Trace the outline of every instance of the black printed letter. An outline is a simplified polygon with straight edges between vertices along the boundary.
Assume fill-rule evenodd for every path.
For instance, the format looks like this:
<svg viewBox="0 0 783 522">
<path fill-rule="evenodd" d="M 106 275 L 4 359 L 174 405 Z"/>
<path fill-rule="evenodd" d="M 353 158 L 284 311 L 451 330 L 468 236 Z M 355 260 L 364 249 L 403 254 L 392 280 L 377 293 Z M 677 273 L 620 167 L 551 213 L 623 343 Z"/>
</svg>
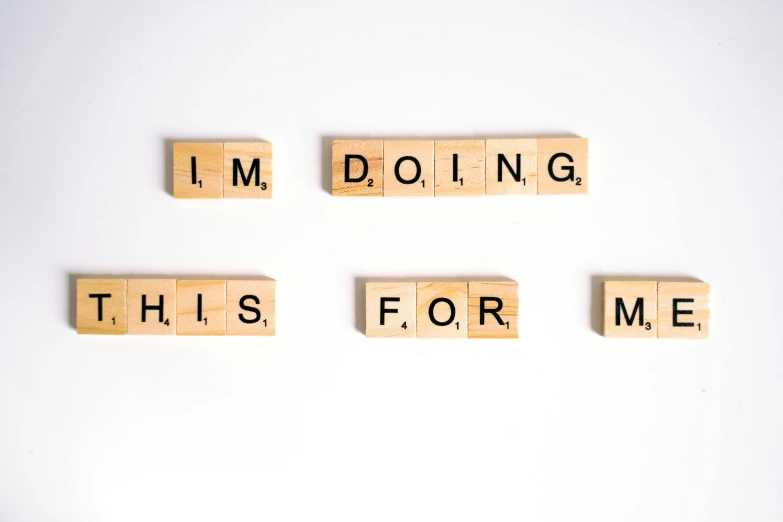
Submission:
<svg viewBox="0 0 783 522">
<path fill-rule="evenodd" d="M 554 164 L 555 160 L 561 157 L 566 158 L 569 162 L 573 163 L 573 158 L 569 154 L 561 152 L 553 155 L 550 159 L 548 166 L 548 171 L 551 178 L 559 182 L 574 181 L 574 167 L 571 165 L 562 166 L 561 169 L 569 173 L 564 177 L 558 177 L 554 174 L 553 169 Z"/>
<path fill-rule="evenodd" d="M 429 315 L 430 321 L 434 324 L 438 326 L 446 326 L 450 324 L 454 321 L 456 313 L 455 305 L 452 301 L 447 298 L 441 298 L 437 298 L 432 301 L 429 308 Z M 434 309 L 435 305 L 440 302 L 443 302 L 447 303 L 450 309 L 450 314 L 449 319 L 444 322 L 437 321 L 434 315 Z"/>
<path fill-rule="evenodd" d="M 643 306 L 644 299 L 641 297 L 637 298 L 634 308 L 630 317 L 629 316 L 623 300 L 621 297 L 616 297 L 616 326 L 621 326 L 621 311 L 624 316 L 627 325 L 631 326 L 638 311 L 639 315 L 639 326 L 644 325 L 643 315 L 644 311 Z"/>
<path fill-rule="evenodd" d="M 396 297 L 381 297 L 380 302 L 381 300 L 380 315 L 380 325 L 383 326 L 385 325 L 385 313 L 398 313 L 398 309 L 387 309 L 385 306 L 387 302 L 400 302 L 400 298 Z"/>
<path fill-rule="evenodd" d="M 488 313 L 492 314 L 501 326 L 505 325 L 498 313 L 503 309 L 503 303 L 501 299 L 497 297 L 480 297 L 480 325 L 484 326 L 485 322 L 485 314 Z M 493 302 L 497 305 L 494 309 L 489 309 L 485 308 L 485 302 Z"/>
<path fill-rule="evenodd" d="M 396 179 L 401 183 L 406 185 L 415 183 L 418 181 L 421 174 L 421 166 L 419 162 L 415 157 L 409 156 L 403 156 L 396 162 L 394 171 Z M 416 167 L 416 175 L 410 180 L 405 180 L 401 177 L 400 172 L 400 165 L 405 161 L 413 161 Z"/>
<path fill-rule="evenodd" d="M 148 297 L 144 294 L 142 295 L 141 310 L 141 322 L 146 322 L 146 310 L 159 310 L 159 322 L 164 322 L 163 310 L 164 300 L 164 296 L 162 295 L 159 296 L 159 305 L 155 306 L 149 305 L 146 304 L 146 297 Z"/>
<path fill-rule="evenodd" d="M 522 169 L 521 168 L 521 154 L 516 154 L 516 171 L 514 171 L 503 154 L 498 154 L 498 182 L 502 182 L 502 175 L 503 165 L 505 165 L 512 177 L 516 182 L 520 182 Z"/>
<path fill-rule="evenodd" d="M 353 155 L 345 154 L 345 182 L 359 182 L 363 181 L 366 177 L 368 173 L 368 164 L 367 159 L 360 155 Z M 363 166 L 363 171 L 362 175 L 358 178 L 350 178 L 350 159 L 356 159 L 360 160 Z"/>
<path fill-rule="evenodd" d="M 678 315 L 690 315 L 694 314 L 692 310 L 678 310 L 678 304 L 683 303 L 690 303 L 694 302 L 694 298 L 674 298 L 673 301 L 673 327 L 693 327 L 695 323 L 691 322 L 682 322 L 682 323 L 678 321 Z"/>
<path fill-rule="evenodd" d="M 252 178 L 255 174 L 255 186 L 259 186 L 260 182 L 260 178 L 259 174 L 260 168 L 260 162 L 259 158 L 253 158 L 250 169 L 246 178 L 240 159 L 234 157 L 233 162 L 233 186 L 238 186 L 238 178 L 241 177 L 244 186 L 249 186 Z"/>
<path fill-rule="evenodd" d="M 103 313 L 103 309 L 102 302 L 103 298 L 111 298 L 111 294 L 89 294 L 89 298 L 97 298 L 98 300 L 97 310 L 98 314 L 98 321 L 102 321 Z"/>
<path fill-rule="evenodd" d="M 260 305 L 260 301 L 258 297 L 254 295 L 245 295 L 240 299 L 239 304 L 240 308 L 244 310 L 249 312 L 253 312 L 255 316 L 253 319 L 246 319 L 243 314 L 240 313 L 238 317 L 239 317 L 240 321 L 246 324 L 252 324 L 257 322 L 261 319 L 261 315 L 260 311 L 256 308 L 245 304 L 245 300 L 253 301 L 256 305 Z"/>
</svg>

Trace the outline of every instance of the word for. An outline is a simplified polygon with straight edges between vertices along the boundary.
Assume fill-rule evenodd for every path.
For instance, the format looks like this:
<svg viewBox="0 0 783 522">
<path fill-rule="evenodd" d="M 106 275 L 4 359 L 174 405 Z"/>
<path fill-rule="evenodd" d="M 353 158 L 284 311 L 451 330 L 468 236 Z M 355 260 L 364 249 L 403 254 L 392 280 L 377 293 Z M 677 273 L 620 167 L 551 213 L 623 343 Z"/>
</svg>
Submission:
<svg viewBox="0 0 783 522">
<path fill-rule="evenodd" d="M 76 295 L 77 333 L 84 334 L 209 335 L 236 335 L 275 336 L 275 280 L 190 280 L 156 279 L 78 279 Z"/>
<path fill-rule="evenodd" d="M 707 339 L 709 334 L 709 284 L 701 282 L 612 281 L 604 281 L 604 336 L 618 338 L 654 338 Z"/>
<path fill-rule="evenodd" d="M 238 142 L 236 143 L 173 143 L 173 190 L 175 198 L 272 198 L 272 144 L 267 142 Z"/>
<path fill-rule="evenodd" d="M 588 189 L 588 140 L 583 138 L 534 138 L 528 139 L 451 140 L 418 140 L 396 141 L 372 140 L 334 140 L 332 146 L 332 196 L 472 196 L 526 194 L 586 194 Z"/>
<path fill-rule="evenodd" d="M 518 338 L 518 284 L 512 281 L 494 282 L 366 282 L 366 336 L 378 338 Z"/>
</svg>

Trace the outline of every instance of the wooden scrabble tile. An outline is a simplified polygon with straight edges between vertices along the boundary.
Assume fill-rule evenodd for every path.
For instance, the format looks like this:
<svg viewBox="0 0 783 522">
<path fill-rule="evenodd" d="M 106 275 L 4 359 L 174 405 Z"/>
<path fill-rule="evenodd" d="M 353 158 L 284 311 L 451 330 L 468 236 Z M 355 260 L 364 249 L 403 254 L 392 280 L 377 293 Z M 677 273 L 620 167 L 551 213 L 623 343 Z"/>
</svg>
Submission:
<svg viewBox="0 0 783 522">
<path fill-rule="evenodd" d="M 604 281 L 604 336 L 619 338 L 655 338 L 657 334 L 657 283 L 653 281 Z"/>
<path fill-rule="evenodd" d="M 383 196 L 383 167 L 384 149 L 382 140 L 334 140 L 332 144 L 332 196 Z"/>
<path fill-rule="evenodd" d="M 468 282 L 468 338 L 518 338 L 518 283 L 510 281 L 506 282 Z"/>
<path fill-rule="evenodd" d="M 439 140 L 434 143 L 435 165 L 435 196 L 482 196 L 485 192 L 485 142 L 481 140 Z"/>
<path fill-rule="evenodd" d="M 557 194 L 588 194 L 588 140 L 584 138 L 543 138 L 537 141 L 538 194 L 542 195 Z"/>
<path fill-rule="evenodd" d="M 275 290 L 275 280 L 227 280 L 226 285 L 226 307 L 227 335 L 268 336 L 275 336 L 275 307 L 276 303 Z"/>
<path fill-rule="evenodd" d="M 176 283 L 177 335 L 226 335 L 226 280 L 178 280 Z"/>
<path fill-rule="evenodd" d="M 710 306 L 709 301 L 709 284 L 701 282 L 658 282 L 658 338 L 699 339 L 707 339 L 709 335 Z"/>
<path fill-rule="evenodd" d="M 408 140 L 406 141 L 383 141 L 384 159 L 383 164 L 384 196 L 434 196 L 434 141 L 424 140 Z"/>
<path fill-rule="evenodd" d="M 127 300 L 128 334 L 159 335 L 176 335 L 176 279 L 129 279 L 127 283 Z"/>
<path fill-rule="evenodd" d="M 223 198 L 223 143 L 173 143 L 173 189 L 175 198 Z"/>
<path fill-rule="evenodd" d="M 491 139 L 486 141 L 486 195 L 503 195 L 522 194 L 533 195 L 537 194 L 538 188 L 537 153 L 537 139 Z"/>
<path fill-rule="evenodd" d="M 416 282 L 366 282 L 366 319 L 365 332 L 367 337 L 376 338 L 411 338 L 416 336 Z"/>
<path fill-rule="evenodd" d="M 426 338 L 468 338 L 468 298 L 466 282 L 419 282 L 417 286 L 417 337 Z"/>
<path fill-rule="evenodd" d="M 117 334 L 121 335 L 127 333 L 126 309 L 126 279 L 78 279 L 76 289 L 77 329 L 77 334 Z"/>
<path fill-rule="evenodd" d="M 272 168 L 272 144 L 267 142 L 238 142 L 236 143 L 223 143 L 223 198 L 271 198 L 273 189 Z"/>
</svg>

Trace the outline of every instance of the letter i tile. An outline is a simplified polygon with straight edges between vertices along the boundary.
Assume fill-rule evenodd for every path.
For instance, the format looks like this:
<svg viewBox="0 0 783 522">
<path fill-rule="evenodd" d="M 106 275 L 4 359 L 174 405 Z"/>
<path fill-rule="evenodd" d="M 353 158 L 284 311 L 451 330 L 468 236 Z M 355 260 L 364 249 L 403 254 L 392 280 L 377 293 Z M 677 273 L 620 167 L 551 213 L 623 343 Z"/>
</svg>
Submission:
<svg viewBox="0 0 783 522">
<path fill-rule="evenodd" d="M 177 288 L 176 306 L 177 312 L 177 335 L 226 335 L 226 280 L 178 280 L 176 284 Z"/>
</svg>

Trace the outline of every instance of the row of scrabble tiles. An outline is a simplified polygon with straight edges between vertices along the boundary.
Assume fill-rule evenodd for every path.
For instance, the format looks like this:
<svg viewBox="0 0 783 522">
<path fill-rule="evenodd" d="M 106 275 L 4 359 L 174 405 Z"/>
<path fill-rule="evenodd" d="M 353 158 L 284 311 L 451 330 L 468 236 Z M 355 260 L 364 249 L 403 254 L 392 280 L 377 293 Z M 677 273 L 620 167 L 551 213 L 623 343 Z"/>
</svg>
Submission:
<svg viewBox="0 0 783 522">
<path fill-rule="evenodd" d="M 202 335 L 207 336 L 230 335 L 275 336 L 275 280 L 191 280 L 155 279 L 78 279 L 76 295 L 77 334 L 92 334 Z"/>
<path fill-rule="evenodd" d="M 512 281 L 494 282 L 395 282 L 366 282 L 366 337 L 378 338 L 518 338 L 518 284 Z"/>
<path fill-rule="evenodd" d="M 588 190 L 588 140 L 584 138 L 531 138 L 526 139 L 448 140 L 410 140 L 398 141 L 376 140 L 334 140 L 332 146 L 332 196 L 471 196 L 528 194 L 586 194 Z"/>
<path fill-rule="evenodd" d="M 272 144 L 267 142 L 196 143 L 184 142 L 173 144 L 173 192 L 175 198 L 271 198 L 273 185 L 272 180 Z"/>
<path fill-rule="evenodd" d="M 709 335 L 710 306 L 709 301 L 710 285 L 703 282 L 612 281 L 604 281 L 604 336 L 618 338 L 706 339 Z"/>
</svg>

